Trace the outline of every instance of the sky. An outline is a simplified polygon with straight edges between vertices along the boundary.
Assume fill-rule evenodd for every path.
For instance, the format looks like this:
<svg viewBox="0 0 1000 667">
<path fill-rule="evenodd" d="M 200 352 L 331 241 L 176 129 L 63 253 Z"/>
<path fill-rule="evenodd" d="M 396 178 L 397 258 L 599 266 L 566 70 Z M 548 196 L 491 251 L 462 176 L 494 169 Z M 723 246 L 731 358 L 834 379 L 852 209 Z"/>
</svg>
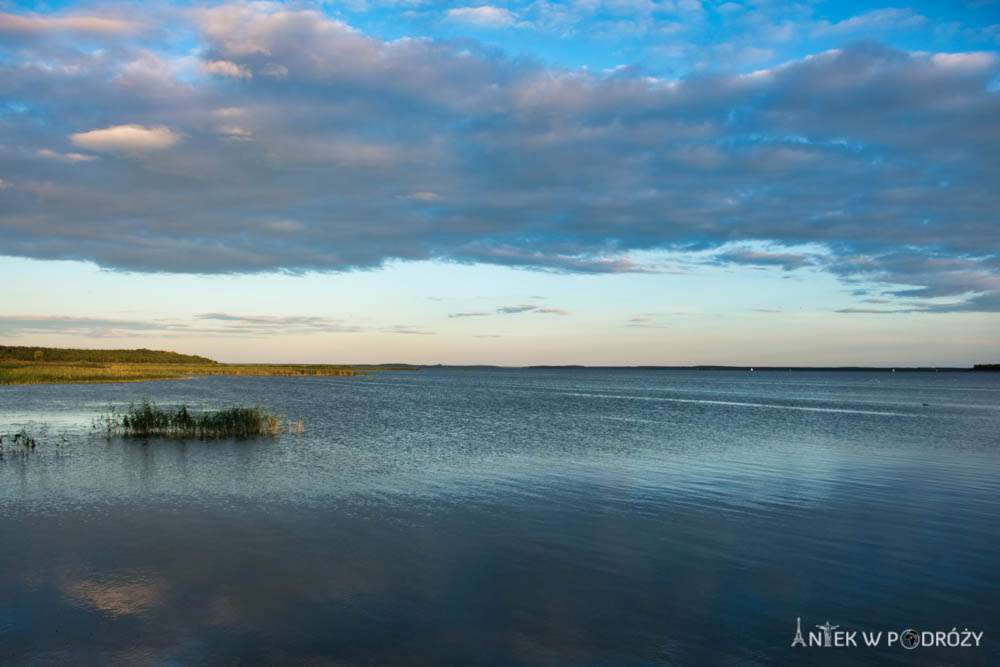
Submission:
<svg viewBox="0 0 1000 667">
<path fill-rule="evenodd" d="M 168 349 L 230 361 L 453 364 L 966 366 L 1000 361 L 1000 1 L 904 3 L 539 0 L 493 4 L 415 0 L 348 0 L 344 2 L 168 3 L 0 2 L 0 345 Z"/>
</svg>

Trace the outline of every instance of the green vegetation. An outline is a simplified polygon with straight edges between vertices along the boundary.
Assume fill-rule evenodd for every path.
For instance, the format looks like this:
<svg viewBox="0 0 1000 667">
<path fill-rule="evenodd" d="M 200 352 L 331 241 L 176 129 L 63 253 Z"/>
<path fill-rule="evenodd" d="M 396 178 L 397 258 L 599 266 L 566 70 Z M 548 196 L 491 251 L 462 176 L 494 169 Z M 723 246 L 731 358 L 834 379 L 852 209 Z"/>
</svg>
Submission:
<svg viewBox="0 0 1000 667">
<path fill-rule="evenodd" d="M 976 364 L 973 368 L 974 371 L 983 372 L 1000 372 L 1000 364 Z"/>
<path fill-rule="evenodd" d="M 156 437 L 208 439 L 230 437 L 244 438 L 262 435 L 277 436 L 282 430 L 282 417 L 269 412 L 262 405 L 251 408 L 241 406 L 193 416 L 184 404 L 173 411 L 164 410 L 144 399 L 140 405 L 130 404 L 128 412 L 120 413 L 113 409 L 94 421 L 94 428 L 104 432 L 109 436 L 115 435 L 138 438 Z M 294 424 L 294 432 L 301 432 L 302 424 L 300 420 Z"/>
<path fill-rule="evenodd" d="M 302 376 L 349 376 L 364 375 L 349 367 L 318 365 L 217 364 L 204 364 L 110 363 L 74 362 L 61 363 L 49 362 L 29 362 L 0 360 L 0 384 L 21 384 L 87 382 L 131 382 L 153 380 L 178 379 L 198 375 Z"/>
<path fill-rule="evenodd" d="M 22 428 L 19 432 L 12 434 L 0 435 L 0 462 L 9 456 L 18 457 L 25 457 L 37 447 L 38 442 L 36 438 L 27 433 L 26 429 Z"/>
<path fill-rule="evenodd" d="M 414 367 L 383 366 L 358 368 L 348 366 L 313 364 L 223 364 L 204 357 L 152 350 L 89 350 L 0 346 L 0 384 L 10 384 L 118 382 L 176 379 L 198 375 L 303 376 L 350 376 L 365 375 L 362 371 L 391 370 L 414 370 Z"/>
<path fill-rule="evenodd" d="M 170 351 L 158 351 L 145 349 L 123 350 L 73 349 L 15 346 L 0 346 L 0 360 L 19 361 L 69 362 L 116 363 L 195 364 L 217 364 L 217 362 L 207 358 L 195 355 L 186 355 Z"/>
</svg>

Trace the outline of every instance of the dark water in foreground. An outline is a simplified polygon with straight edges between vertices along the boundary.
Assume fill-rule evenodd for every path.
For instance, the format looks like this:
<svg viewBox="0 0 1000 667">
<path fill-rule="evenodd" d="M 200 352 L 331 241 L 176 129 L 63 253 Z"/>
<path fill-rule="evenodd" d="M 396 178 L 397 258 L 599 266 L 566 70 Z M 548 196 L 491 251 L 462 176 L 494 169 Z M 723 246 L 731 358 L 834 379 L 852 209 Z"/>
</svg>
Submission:
<svg viewBox="0 0 1000 667">
<path fill-rule="evenodd" d="M 307 664 L 311 665 L 580 664 L 780 665 L 791 664 L 1000 664 L 1000 375 L 875 373 L 544 370 L 476 371 L 425 370 L 363 378 L 215 378 L 138 384 L 0 387 L 0 431 L 48 423 L 45 443 L 30 460 L 0 462 L 0 664 Z M 261 402 L 306 424 L 305 434 L 245 442 L 127 442 L 88 437 L 85 427 L 111 402 L 120 406 L 145 395 L 161 404 L 214 408 Z M 983 631 L 980 648 L 892 647 L 864 648 L 791 648 L 798 616 L 806 633 L 828 620 L 845 631 L 885 631 Z"/>
</svg>

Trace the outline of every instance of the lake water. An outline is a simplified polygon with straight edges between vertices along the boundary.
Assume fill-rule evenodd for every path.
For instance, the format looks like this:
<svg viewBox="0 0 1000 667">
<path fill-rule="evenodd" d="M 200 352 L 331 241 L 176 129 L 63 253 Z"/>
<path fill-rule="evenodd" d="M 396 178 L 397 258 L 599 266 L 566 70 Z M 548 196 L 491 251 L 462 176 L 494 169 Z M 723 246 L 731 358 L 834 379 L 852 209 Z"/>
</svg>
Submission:
<svg viewBox="0 0 1000 667">
<path fill-rule="evenodd" d="M 209 377 L 183 381 L 130 384 L 0 387 L 0 433 L 22 427 L 45 434 L 33 457 L 0 462 L 0 664 L 615 665 L 1000 664 L 1000 374 L 954 373 L 427 369 L 354 378 Z M 247 441 L 111 441 L 87 433 L 93 416 L 140 398 L 207 409 L 261 403 L 305 424 L 304 434 Z M 845 631 L 883 631 L 880 647 L 791 647 L 799 617 L 806 635 L 827 621 Z M 982 631 L 981 647 L 886 647 L 886 632 Z"/>
</svg>

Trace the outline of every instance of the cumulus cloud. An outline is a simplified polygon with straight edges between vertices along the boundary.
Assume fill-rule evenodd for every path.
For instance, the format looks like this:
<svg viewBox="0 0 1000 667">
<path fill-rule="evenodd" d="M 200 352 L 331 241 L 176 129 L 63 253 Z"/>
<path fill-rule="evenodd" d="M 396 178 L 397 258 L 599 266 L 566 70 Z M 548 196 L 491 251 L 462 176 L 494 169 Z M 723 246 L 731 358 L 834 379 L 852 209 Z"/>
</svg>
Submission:
<svg viewBox="0 0 1000 667">
<path fill-rule="evenodd" d="M 516 23 L 516 16 L 507 9 L 484 5 L 485 6 L 452 8 L 447 11 L 446 15 L 449 20 L 496 28 L 507 27 Z"/>
<path fill-rule="evenodd" d="M 1000 311 L 1000 259 L 993 247 L 991 255 L 957 256 L 894 250 L 876 255 L 861 255 L 832 258 L 828 269 L 849 282 L 868 280 L 885 285 L 884 293 L 900 299 L 919 299 L 923 301 L 909 301 L 899 308 L 888 310 L 861 308 L 849 308 L 837 312 L 939 312 Z M 865 303 L 889 303 L 889 300 L 865 299 Z"/>
<path fill-rule="evenodd" d="M 996 64 L 997 56 L 988 52 L 970 52 L 968 53 L 939 53 L 935 54 L 930 58 L 936 66 L 967 69 L 974 71 L 990 67 Z"/>
<path fill-rule="evenodd" d="M 252 72 L 248 69 L 237 64 L 226 60 L 214 60 L 210 61 L 204 61 L 199 64 L 201 71 L 207 74 L 212 74 L 239 79 L 252 77 Z"/>
<path fill-rule="evenodd" d="M 137 124 L 115 125 L 102 129 L 97 129 L 70 135 L 70 139 L 74 145 L 91 150 L 115 153 L 120 152 L 142 152 L 163 150 L 176 144 L 181 140 L 181 136 L 166 126 L 145 127 Z"/>
<path fill-rule="evenodd" d="M 849 45 L 745 75 L 705 70 L 669 81 L 632 68 L 607 72 L 567 69 L 501 55 L 470 40 L 376 39 L 313 11 L 269 3 L 239 3 L 195 10 L 190 16 L 204 72 L 222 68 L 221 76 L 191 77 L 153 54 L 149 44 L 123 43 L 114 49 L 54 51 L 51 40 L 23 38 L 14 49 L 0 44 L 0 96 L 23 105 L 5 117 L 0 142 L 8 146 L 64 146 L 67 127 L 82 130 L 69 139 L 78 148 L 101 153 L 149 156 L 144 160 L 95 159 L 79 170 L 27 150 L 0 151 L 0 175 L 9 183 L 0 217 L 6 255 L 91 260 L 106 268 L 197 273 L 327 270 L 376 267 L 391 259 L 478 262 L 573 273 L 639 273 L 671 270 L 640 258 L 662 249 L 679 258 L 687 251 L 732 264 L 830 271 L 850 287 L 876 289 L 899 299 L 920 299 L 925 310 L 1000 309 L 995 214 L 999 207 L 1000 101 L 994 89 L 1000 66 L 992 54 L 906 52 L 871 43 Z"/>
</svg>

